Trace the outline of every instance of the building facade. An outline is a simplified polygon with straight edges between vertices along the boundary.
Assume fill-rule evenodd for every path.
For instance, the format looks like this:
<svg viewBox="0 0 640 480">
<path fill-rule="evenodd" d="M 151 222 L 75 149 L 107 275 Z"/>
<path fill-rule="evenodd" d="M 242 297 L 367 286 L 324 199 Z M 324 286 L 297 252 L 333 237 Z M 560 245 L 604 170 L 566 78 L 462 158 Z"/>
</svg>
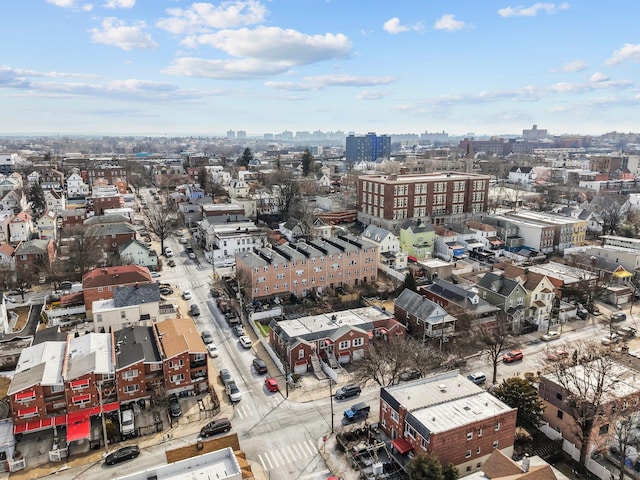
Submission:
<svg viewBox="0 0 640 480">
<path fill-rule="evenodd" d="M 371 132 L 364 136 L 348 135 L 346 138 L 346 149 L 345 154 L 346 162 L 352 165 L 361 162 L 374 162 L 380 158 L 389 159 L 391 154 L 391 137 L 386 135 L 379 136 Z"/>
</svg>

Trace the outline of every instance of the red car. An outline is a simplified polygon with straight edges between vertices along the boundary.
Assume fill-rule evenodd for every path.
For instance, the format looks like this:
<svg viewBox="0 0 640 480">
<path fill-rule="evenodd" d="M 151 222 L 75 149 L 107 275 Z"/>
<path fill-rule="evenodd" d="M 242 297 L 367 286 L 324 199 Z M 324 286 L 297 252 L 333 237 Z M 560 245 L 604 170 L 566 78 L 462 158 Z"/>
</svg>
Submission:
<svg viewBox="0 0 640 480">
<path fill-rule="evenodd" d="M 503 361 L 506 363 L 510 363 L 524 359 L 523 358 L 523 352 L 520 350 L 513 350 L 509 352 L 508 352 L 503 355 Z"/>
<path fill-rule="evenodd" d="M 270 377 L 265 379 L 265 385 L 268 391 L 271 392 L 277 392 L 279 391 L 279 387 L 277 381 L 273 378 Z"/>
</svg>

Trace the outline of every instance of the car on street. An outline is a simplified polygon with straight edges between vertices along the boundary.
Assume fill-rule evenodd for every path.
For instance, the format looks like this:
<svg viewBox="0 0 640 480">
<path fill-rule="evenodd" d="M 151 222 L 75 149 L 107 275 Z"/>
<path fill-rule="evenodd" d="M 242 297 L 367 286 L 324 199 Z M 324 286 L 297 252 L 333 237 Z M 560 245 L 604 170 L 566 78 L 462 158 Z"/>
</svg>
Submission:
<svg viewBox="0 0 640 480">
<path fill-rule="evenodd" d="M 232 376 L 229 370 L 225 368 L 224 368 L 219 371 L 219 376 L 222 384 L 225 385 L 229 382 L 232 381 Z"/>
<path fill-rule="evenodd" d="M 632 327 L 628 326 L 622 326 L 624 327 L 620 327 L 616 330 L 616 334 L 624 338 L 631 338 L 635 337 L 636 333 L 636 329 Z"/>
<path fill-rule="evenodd" d="M 617 313 L 613 313 L 610 318 L 611 320 L 611 322 L 622 322 L 626 321 L 627 317 L 625 313 L 621 312 L 615 312 Z"/>
<path fill-rule="evenodd" d="M 184 291 L 182 294 L 182 298 L 185 300 L 190 300 L 192 297 L 192 295 L 190 291 Z"/>
<path fill-rule="evenodd" d="M 170 267 L 174 267 L 176 266 L 176 262 L 172 259 L 171 259 L 167 262 L 169 266 Z"/>
<path fill-rule="evenodd" d="M 601 344 L 605 346 L 608 346 L 613 345 L 619 342 L 620 338 L 617 334 L 613 333 L 607 335 L 601 339 Z"/>
<path fill-rule="evenodd" d="M 211 344 L 207 344 L 207 349 L 208 353 L 211 358 L 216 358 L 218 355 L 219 354 L 217 346 L 213 343 L 209 343 Z"/>
<path fill-rule="evenodd" d="M 241 392 L 237 386 L 236 382 L 232 380 L 225 385 L 226 394 L 227 393 L 231 402 L 236 402 L 241 400 L 242 396 Z"/>
<path fill-rule="evenodd" d="M 279 391 L 279 387 L 277 381 L 273 378 L 269 377 L 265 379 L 265 385 L 268 391 L 271 392 L 277 392 Z"/>
<path fill-rule="evenodd" d="M 550 341 L 555 340 L 560 338 L 561 333 L 558 331 L 550 331 L 548 332 L 542 336 L 542 340 L 545 341 Z"/>
<path fill-rule="evenodd" d="M 168 287 L 160 287 L 159 289 L 159 293 L 162 295 L 170 295 L 174 293 L 174 291 L 172 288 Z"/>
<path fill-rule="evenodd" d="M 268 372 L 266 364 L 262 359 L 258 358 L 254 358 L 252 364 L 253 367 L 258 374 L 265 374 Z"/>
<path fill-rule="evenodd" d="M 154 278 L 158 278 L 162 275 L 158 272 L 157 272 L 153 271 L 155 272 L 151 272 L 151 277 Z"/>
<path fill-rule="evenodd" d="M 182 415 L 182 411 L 181 406 L 179 402 L 178 396 L 174 393 L 169 396 L 169 408 L 170 416 L 174 418 L 180 417 Z"/>
<path fill-rule="evenodd" d="M 198 317 L 200 314 L 200 310 L 197 304 L 191 304 L 190 307 L 190 314 L 194 317 Z"/>
<path fill-rule="evenodd" d="M 518 349 L 514 350 L 512 350 L 508 352 L 503 355 L 503 362 L 506 363 L 511 363 L 522 360 L 524 355 L 522 351 Z"/>
<path fill-rule="evenodd" d="M 128 446 L 119 449 L 105 457 L 105 465 L 113 465 L 129 460 L 134 459 L 140 455 L 140 450 L 138 446 Z"/>
<path fill-rule="evenodd" d="M 171 248 L 169 247 L 165 247 L 164 252 L 164 253 L 166 257 L 171 257 L 173 256 L 173 252 Z"/>
<path fill-rule="evenodd" d="M 338 400 L 355 396 L 359 396 L 361 392 L 361 387 L 357 385 L 350 384 L 342 387 L 337 390 L 334 397 Z"/>
<path fill-rule="evenodd" d="M 486 379 L 486 375 L 483 372 L 479 371 L 468 375 L 467 378 L 473 383 L 477 385 L 481 385 L 485 383 Z"/>
<path fill-rule="evenodd" d="M 215 435 L 221 433 L 225 433 L 231 430 L 232 426 L 230 420 L 227 418 L 220 418 L 207 423 L 200 431 L 200 436 L 204 438 Z"/>
<path fill-rule="evenodd" d="M 563 349 L 557 349 L 555 350 L 548 350 L 546 354 L 547 359 L 551 361 L 557 361 L 562 360 L 568 358 L 570 354 L 567 350 Z"/>
<path fill-rule="evenodd" d="M 214 343 L 213 342 L 213 337 L 210 331 L 206 330 L 205 330 L 201 333 L 201 337 L 203 341 L 206 345 Z"/>
<path fill-rule="evenodd" d="M 577 308 L 577 312 L 576 314 L 580 319 L 585 320 L 588 318 L 589 312 L 583 307 L 579 307 Z"/>
<path fill-rule="evenodd" d="M 362 402 L 353 405 L 348 409 L 343 412 L 343 415 L 347 421 L 353 422 L 359 418 L 368 416 L 370 412 L 370 406 L 366 403 Z"/>
<path fill-rule="evenodd" d="M 243 347 L 248 349 L 251 348 L 252 348 L 252 343 L 249 337 L 245 335 L 239 337 L 239 342 Z"/>
<path fill-rule="evenodd" d="M 242 325 L 236 325 L 232 327 L 232 330 L 235 335 L 239 337 L 243 336 L 245 333 L 243 328 Z"/>
<path fill-rule="evenodd" d="M 188 239 L 184 236 L 180 236 L 178 240 L 180 244 L 186 244 L 188 241 Z"/>
</svg>

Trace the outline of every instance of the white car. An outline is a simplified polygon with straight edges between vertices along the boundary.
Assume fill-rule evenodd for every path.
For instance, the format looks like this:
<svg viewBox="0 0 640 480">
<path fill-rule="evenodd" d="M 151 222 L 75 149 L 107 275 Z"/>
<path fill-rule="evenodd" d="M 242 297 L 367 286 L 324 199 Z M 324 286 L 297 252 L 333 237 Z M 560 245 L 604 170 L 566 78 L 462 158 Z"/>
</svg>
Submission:
<svg viewBox="0 0 640 480">
<path fill-rule="evenodd" d="M 239 336 L 239 341 L 242 346 L 247 349 L 252 348 L 252 343 L 249 337 L 245 335 L 244 335 L 240 337 Z"/>
<path fill-rule="evenodd" d="M 549 331 L 549 332 L 542 336 L 542 340 L 545 341 L 550 341 L 558 339 L 560 336 L 561 335 L 559 331 Z"/>
<path fill-rule="evenodd" d="M 180 237 L 179 238 L 179 243 L 182 244 L 186 244 L 188 241 L 186 237 L 182 236 Z"/>
<path fill-rule="evenodd" d="M 185 300 L 189 300 L 193 297 L 192 296 L 190 292 L 191 291 L 184 291 L 182 295 L 182 298 Z"/>
<path fill-rule="evenodd" d="M 210 356 L 210 357 L 215 358 L 218 356 L 218 349 L 216 345 L 212 343 L 211 343 L 207 345 L 207 349 Z"/>
<path fill-rule="evenodd" d="M 171 248 L 169 247 L 165 247 L 164 252 L 166 257 L 171 257 L 173 256 L 173 252 Z"/>
<path fill-rule="evenodd" d="M 153 278 L 157 278 L 161 276 L 162 275 L 158 272 L 151 272 L 151 277 Z"/>
<path fill-rule="evenodd" d="M 602 345 L 609 346 L 617 343 L 621 339 L 620 338 L 617 334 L 613 333 L 606 336 L 601 339 L 601 341 Z"/>
</svg>

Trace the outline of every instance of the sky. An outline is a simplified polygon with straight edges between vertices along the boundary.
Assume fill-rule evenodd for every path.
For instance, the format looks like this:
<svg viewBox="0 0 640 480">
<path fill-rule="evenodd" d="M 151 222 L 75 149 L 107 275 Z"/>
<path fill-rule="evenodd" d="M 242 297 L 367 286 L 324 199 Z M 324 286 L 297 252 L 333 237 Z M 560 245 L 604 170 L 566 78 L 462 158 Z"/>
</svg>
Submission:
<svg viewBox="0 0 640 480">
<path fill-rule="evenodd" d="M 245 130 L 249 136 L 286 131 L 337 131 L 385 134 L 443 132 L 453 135 L 518 134 L 535 124 L 555 135 L 640 131 L 640 32 L 638 28 L 639 0 L 575 0 L 568 2 L 535 2 L 524 0 L 273 0 L 188 1 L 180 0 L 9 0 L 0 4 L 0 106 L 0 135 L 37 134 L 224 136 L 227 130 Z"/>
</svg>

